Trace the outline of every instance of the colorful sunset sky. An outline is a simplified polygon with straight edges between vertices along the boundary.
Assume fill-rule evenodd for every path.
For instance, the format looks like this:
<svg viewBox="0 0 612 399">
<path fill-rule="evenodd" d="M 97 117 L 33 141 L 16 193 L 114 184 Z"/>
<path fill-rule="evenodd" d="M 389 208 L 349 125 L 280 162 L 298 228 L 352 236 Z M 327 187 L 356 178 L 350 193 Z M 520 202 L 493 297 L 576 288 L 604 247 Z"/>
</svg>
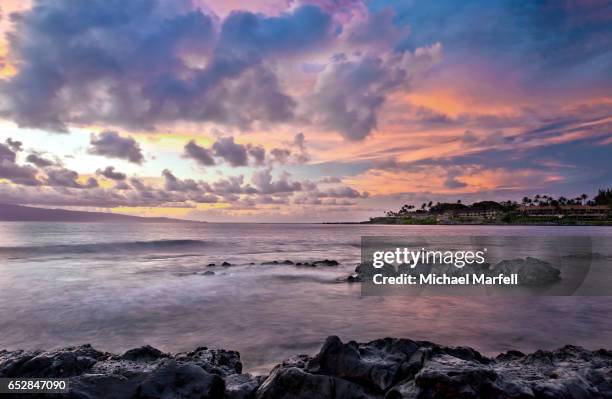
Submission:
<svg viewBox="0 0 612 399">
<path fill-rule="evenodd" d="M 526 195 L 541 194 L 575 196 L 612 185 L 612 2 L 608 0 L 466 0 L 462 1 L 254 0 L 246 1 L 166 0 L 3 0 L 0 9 L 0 203 L 215 221 L 319 222 L 364 220 L 405 204 L 429 201 L 519 200 Z"/>
</svg>

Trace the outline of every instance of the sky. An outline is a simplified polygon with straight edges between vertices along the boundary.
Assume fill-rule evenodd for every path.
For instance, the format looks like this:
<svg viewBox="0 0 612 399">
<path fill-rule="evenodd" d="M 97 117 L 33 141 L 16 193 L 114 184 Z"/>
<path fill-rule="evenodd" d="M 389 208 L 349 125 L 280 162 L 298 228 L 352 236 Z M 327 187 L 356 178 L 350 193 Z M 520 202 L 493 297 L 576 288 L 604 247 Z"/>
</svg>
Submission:
<svg viewBox="0 0 612 399">
<path fill-rule="evenodd" d="M 406 204 L 436 201 L 520 200 L 525 195 L 545 194 L 571 197 L 612 185 L 612 2 L 608 0 L 445 0 L 433 1 L 283 0 L 217 1 L 195 0 L 3 0 L 0 8 L 0 203 L 230 222 L 285 222 L 360 221 Z"/>
</svg>

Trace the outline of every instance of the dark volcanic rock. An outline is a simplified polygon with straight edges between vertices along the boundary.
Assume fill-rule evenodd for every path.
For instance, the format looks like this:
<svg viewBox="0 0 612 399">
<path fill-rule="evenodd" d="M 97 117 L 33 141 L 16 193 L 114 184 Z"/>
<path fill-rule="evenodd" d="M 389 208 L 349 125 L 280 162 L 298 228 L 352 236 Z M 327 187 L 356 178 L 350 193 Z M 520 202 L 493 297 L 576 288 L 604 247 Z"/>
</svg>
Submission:
<svg viewBox="0 0 612 399">
<path fill-rule="evenodd" d="M 126 399 L 143 398 L 224 398 L 227 392 L 228 398 L 251 398 L 263 379 L 242 374 L 242 365 L 238 351 L 214 350 L 202 347 L 191 352 L 174 355 L 165 354 L 157 349 L 149 346 L 132 349 L 120 356 L 97 351 L 88 345 L 78 347 L 71 347 L 48 352 L 38 351 L 31 352 L 23 351 L 0 351 L 0 378 L 31 377 L 70 378 L 70 392 L 56 397 L 85 399 L 106 398 Z"/>
<path fill-rule="evenodd" d="M 560 280 L 560 270 L 554 267 L 548 262 L 531 257 L 523 259 L 504 260 L 494 265 L 489 267 L 489 273 L 493 274 L 500 273 L 509 275 L 514 273 L 518 275 L 518 282 L 522 285 L 541 285 L 553 283 Z"/>
<path fill-rule="evenodd" d="M 225 390 L 224 380 L 217 375 L 208 373 L 201 368 L 194 364 L 181 364 L 171 359 L 149 374 L 138 386 L 136 397 L 139 398 L 158 399 L 167 398 L 211 399 L 222 398 Z"/>
<path fill-rule="evenodd" d="M 100 360 L 104 358 L 105 354 L 94 349 L 89 344 L 77 347 L 70 347 L 47 352 L 34 351 L 34 352 L 17 351 L 13 352 L 0 351 L 0 377 L 39 377 L 62 378 L 79 375 L 88 371 Z"/>
<path fill-rule="evenodd" d="M 491 359 L 468 347 L 445 347 L 428 342 L 386 338 L 364 343 L 351 342 L 343 343 L 337 336 L 328 337 L 317 356 L 297 355 L 277 365 L 267 378 L 242 374 L 242 365 L 238 352 L 201 347 L 191 352 L 169 355 L 149 346 L 133 349 L 120 356 L 97 351 L 88 345 L 49 351 L 0 351 L 0 377 L 24 377 L 70 378 L 70 390 L 68 394 L 53 396 L 79 399 L 114 398 L 118 399 L 159 398 L 277 399 L 281 398 L 380 399 L 481 399 L 561 399 L 612 398 L 612 352 L 606 350 L 590 351 L 574 346 L 567 346 L 555 351 L 537 351 L 531 354 L 509 351 Z"/>
<path fill-rule="evenodd" d="M 306 266 L 310 267 L 327 266 L 335 266 L 339 265 L 339 262 L 335 260 L 323 259 L 325 260 L 321 260 L 310 262 L 294 262 L 290 260 L 278 261 L 276 260 L 272 261 L 262 262 L 261 265 L 285 265 Z"/>
<path fill-rule="evenodd" d="M 331 336 L 326 341 L 319 354 L 308 363 L 307 370 L 311 372 L 327 374 L 350 380 L 365 386 L 371 386 L 383 391 L 390 387 L 397 381 L 407 376 L 402 367 L 418 349 L 417 344 L 410 340 L 386 339 L 377 341 L 367 344 L 359 344 L 353 341 L 343 344 L 337 336 Z"/>
<path fill-rule="evenodd" d="M 324 260 L 316 261 L 312 263 L 312 266 L 316 266 L 314 267 L 321 266 L 338 266 L 339 264 L 340 263 L 335 260 L 330 260 L 326 259 Z"/>
<path fill-rule="evenodd" d="M 276 367 L 268 378 L 257 391 L 257 398 L 362 398 L 421 399 L 488 398 L 493 399 L 612 398 L 612 353 L 604 350 L 593 352 L 575 347 L 566 347 L 553 352 L 539 351 L 527 356 L 514 350 L 492 359 L 487 358 L 470 348 L 440 346 L 432 343 L 388 338 L 365 343 L 342 343 L 338 337 L 329 337 L 319 354 L 312 358 L 305 357 L 293 358 Z"/>
<path fill-rule="evenodd" d="M 126 360 L 139 361 L 153 361 L 162 358 L 168 357 L 168 355 L 153 347 L 149 345 L 145 345 L 145 346 L 138 348 L 131 349 L 125 352 L 121 357 Z"/>
<path fill-rule="evenodd" d="M 199 366 L 210 373 L 222 376 L 227 376 L 233 374 L 240 374 L 242 371 L 242 364 L 240 358 L 240 354 L 236 351 L 232 351 L 220 349 L 209 349 L 205 347 L 200 347 L 193 351 L 185 353 L 180 353 L 175 356 L 175 359 L 186 362 L 193 363 Z"/>
<path fill-rule="evenodd" d="M 252 376 L 249 374 L 235 374 L 225 377 L 225 399 L 249 399 L 254 398 L 257 390 L 265 379 L 263 376 Z"/>
<path fill-rule="evenodd" d="M 225 267 L 229 267 L 233 265 L 232 264 L 226 261 L 224 261 L 221 265 L 221 266 Z"/>
<path fill-rule="evenodd" d="M 346 277 L 346 281 L 350 283 L 358 282 L 362 282 L 363 281 L 359 274 L 352 274 Z"/>
</svg>

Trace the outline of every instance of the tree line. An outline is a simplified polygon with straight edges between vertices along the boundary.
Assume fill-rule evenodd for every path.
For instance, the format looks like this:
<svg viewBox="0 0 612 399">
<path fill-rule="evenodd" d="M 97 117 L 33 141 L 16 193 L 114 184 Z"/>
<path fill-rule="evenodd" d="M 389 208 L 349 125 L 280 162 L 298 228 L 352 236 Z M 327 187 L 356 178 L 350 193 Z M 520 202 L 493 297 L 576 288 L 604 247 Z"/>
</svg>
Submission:
<svg viewBox="0 0 612 399">
<path fill-rule="evenodd" d="M 519 205 L 528 206 L 555 206 L 578 205 L 603 205 L 612 206 L 612 188 L 608 188 L 599 190 L 596 196 L 590 199 L 588 195 L 584 193 L 573 198 L 567 198 L 564 196 L 555 197 L 548 195 L 544 195 L 538 194 L 532 197 L 524 196 L 520 203 L 510 200 L 498 202 L 494 201 L 484 201 L 476 202 L 470 205 L 464 205 L 460 199 L 453 203 L 449 202 L 439 202 L 433 203 L 433 201 L 424 202 L 418 207 L 412 204 L 405 204 L 397 211 L 386 211 L 385 215 L 390 217 L 406 215 L 413 213 L 425 213 L 440 214 L 448 211 L 467 210 L 488 211 L 486 210 L 507 211 L 516 210 Z"/>
</svg>

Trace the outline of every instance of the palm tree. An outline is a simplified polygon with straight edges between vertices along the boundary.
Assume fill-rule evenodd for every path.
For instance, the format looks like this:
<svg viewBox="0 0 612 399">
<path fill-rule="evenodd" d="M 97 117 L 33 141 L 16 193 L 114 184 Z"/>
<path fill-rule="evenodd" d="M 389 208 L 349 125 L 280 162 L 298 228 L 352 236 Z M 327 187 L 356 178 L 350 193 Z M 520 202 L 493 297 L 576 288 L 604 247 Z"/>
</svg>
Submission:
<svg viewBox="0 0 612 399">
<path fill-rule="evenodd" d="M 584 193 L 579 197 L 582 199 L 582 203 L 584 204 L 585 203 L 587 198 L 588 198 L 588 195 Z"/>
</svg>

